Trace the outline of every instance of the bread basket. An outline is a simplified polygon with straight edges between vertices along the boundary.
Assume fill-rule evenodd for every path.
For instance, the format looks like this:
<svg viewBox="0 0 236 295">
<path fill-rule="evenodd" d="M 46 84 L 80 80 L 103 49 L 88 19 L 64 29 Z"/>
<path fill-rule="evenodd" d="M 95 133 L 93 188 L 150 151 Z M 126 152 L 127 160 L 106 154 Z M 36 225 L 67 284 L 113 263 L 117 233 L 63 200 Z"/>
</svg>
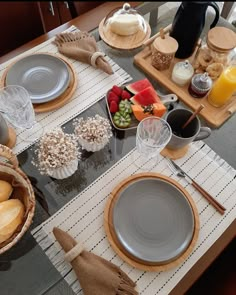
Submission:
<svg viewBox="0 0 236 295">
<path fill-rule="evenodd" d="M 0 179 L 5 180 L 11 183 L 13 187 L 13 194 L 12 198 L 16 198 L 20 199 L 23 203 L 25 208 L 24 217 L 22 222 L 17 228 L 13 235 L 5 241 L 0 244 L 0 255 L 8 250 L 19 241 L 28 229 L 32 221 L 35 209 L 35 197 L 33 189 L 29 179 L 19 167 L 18 159 L 12 151 L 12 150 L 7 147 L 0 144 L 0 157 L 6 158 L 10 163 L 4 163 L 0 161 Z"/>
</svg>

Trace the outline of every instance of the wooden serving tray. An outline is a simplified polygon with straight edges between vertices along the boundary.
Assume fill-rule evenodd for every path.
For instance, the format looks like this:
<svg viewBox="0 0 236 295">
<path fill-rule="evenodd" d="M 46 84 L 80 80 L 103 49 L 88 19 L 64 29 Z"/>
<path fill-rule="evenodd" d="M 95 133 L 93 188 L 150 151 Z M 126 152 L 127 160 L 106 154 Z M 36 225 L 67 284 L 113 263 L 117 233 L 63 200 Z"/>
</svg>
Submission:
<svg viewBox="0 0 236 295">
<path fill-rule="evenodd" d="M 140 52 L 134 56 L 134 63 L 142 69 L 146 73 L 166 87 L 171 93 L 175 93 L 181 101 L 194 111 L 198 108 L 200 104 L 203 104 L 205 108 L 201 111 L 200 115 L 208 122 L 210 126 L 214 127 L 218 127 L 222 125 L 236 110 L 236 100 L 234 96 L 232 98 L 227 104 L 219 108 L 214 107 L 208 103 L 206 96 L 200 99 L 194 98 L 189 94 L 188 89 L 189 84 L 181 87 L 176 84 L 171 80 L 171 76 L 174 65 L 178 62 L 183 60 L 174 58 L 169 69 L 168 70 L 160 71 L 151 65 L 151 45 L 155 38 L 150 39 L 151 42 L 146 42 L 148 45 Z M 192 63 L 194 59 L 197 49 L 197 47 L 192 56 L 188 60 Z M 159 35 L 157 33 L 156 37 Z"/>
<path fill-rule="evenodd" d="M 111 193 L 105 207 L 104 212 L 104 227 L 109 241 L 112 247 L 117 254 L 126 262 L 132 266 L 139 269 L 146 271 L 165 271 L 176 266 L 181 263 L 189 256 L 193 249 L 197 241 L 198 236 L 200 227 L 198 211 L 196 206 L 192 198 L 188 192 L 176 181 L 164 175 L 158 173 L 149 172 L 145 173 L 140 173 L 129 177 L 117 185 Z M 145 178 L 156 178 L 161 179 L 170 183 L 177 187 L 185 196 L 188 200 L 192 208 L 195 222 L 194 230 L 192 239 L 187 249 L 180 256 L 173 260 L 165 264 L 144 264 L 142 260 L 136 259 L 134 260 L 132 256 L 125 250 L 119 242 L 117 238 L 113 227 L 112 216 L 114 206 L 117 198 L 122 190 L 131 183 L 137 180 Z"/>
<path fill-rule="evenodd" d="M 33 104 L 33 106 L 35 113 L 39 113 L 48 112 L 56 109 L 61 107 L 67 103 L 67 102 L 72 96 L 76 89 L 78 81 L 76 72 L 75 71 L 72 65 L 68 62 L 67 58 L 66 58 L 60 54 L 54 54 L 46 52 L 41 52 L 38 54 L 46 54 L 54 56 L 61 59 L 62 60 L 67 64 L 69 71 L 70 77 L 70 81 L 69 85 L 65 91 L 58 97 L 48 102 L 37 104 Z M 2 76 L 0 82 L 0 86 L 2 87 L 6 87 L 5 82 L 6 76 L 9 70 L 19 59 L 18 59 L 12 63 L 7 67 Z M 37 54 L 39 53 L 34 53 Z"/>
</svg>

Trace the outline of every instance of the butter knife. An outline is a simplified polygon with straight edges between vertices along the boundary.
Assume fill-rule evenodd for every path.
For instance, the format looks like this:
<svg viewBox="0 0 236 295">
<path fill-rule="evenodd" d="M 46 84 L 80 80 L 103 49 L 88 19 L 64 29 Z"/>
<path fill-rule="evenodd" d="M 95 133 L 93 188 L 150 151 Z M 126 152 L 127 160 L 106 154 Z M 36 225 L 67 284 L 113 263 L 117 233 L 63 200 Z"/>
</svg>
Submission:
<svg viewBox="0 0 236 295">
<path fill-rule="evenodd" d="M 208 201 L 211 205 L 215 207 L 219 213 L 223 215 L 226 209 L 223 205 L 222 205 L 215 199 L 204 189 L 192 178 L 184 171 L 183 172 L 182 168 L 177 165 L 173 160 L 169 159 L 172 164 L 176 170 L 177 171 L 177 175 L 181 177 L 185 177 L 187 180 L 189 179 L 194 188 L 200 192 Z"/>
</svg>

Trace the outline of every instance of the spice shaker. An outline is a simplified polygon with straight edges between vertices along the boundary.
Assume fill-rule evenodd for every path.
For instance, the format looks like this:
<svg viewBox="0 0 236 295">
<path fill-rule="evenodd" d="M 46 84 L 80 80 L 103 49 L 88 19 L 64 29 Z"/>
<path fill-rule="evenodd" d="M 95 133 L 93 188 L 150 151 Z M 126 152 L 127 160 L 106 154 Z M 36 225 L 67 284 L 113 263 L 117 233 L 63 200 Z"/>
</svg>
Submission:
<svg viewBox="0 0 236 295">
<path fill-rule="evenodd" d="M 190 61 L 186 60 L 181 62 L 176 63 L 173 69 L 172 74 L 172 80 L 177 84 L 181 86 L 183 86 L 188 83 L 191 79 L 194 73 L 194 70 L 192 66 L 189 62 Z"/>
<path fill-rule="evenodd" d="M 206 72 L 202 74 L 197 74 L 193 76 L 190 84 L 188 88 L 190 95 L 196 98 L 201 98 L 205 96 L 211 88 L 212 86 L 212 80 L 208 75 Z"/>
</svg>

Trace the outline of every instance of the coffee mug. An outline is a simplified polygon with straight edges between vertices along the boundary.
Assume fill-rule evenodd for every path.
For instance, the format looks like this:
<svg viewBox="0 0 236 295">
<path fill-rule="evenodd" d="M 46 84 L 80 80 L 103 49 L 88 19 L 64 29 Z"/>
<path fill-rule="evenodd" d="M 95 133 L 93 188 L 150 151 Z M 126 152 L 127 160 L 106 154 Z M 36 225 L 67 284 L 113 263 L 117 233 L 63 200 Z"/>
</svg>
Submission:
<svg viewBox="0 0 236 295">
<path fill-rule="evenodd" d="M 172 130 L 172 135 L 170 140 L 166 147 L 173 150 L 179 149 L 184 147 L 190 143 L 194 141 L 201 140 L 206 138 L 210 136 L 211 132 L 211 129 L 207 127 L 201 127 L 201 125 L 200 121 L 198 117 L 195 117 L 183 130 L 182 127 L 184 124 L 190 117 L 193 113 L 189 110 L 185 109 L 175 109 L 171 111 L 166 115 L 166 120 L 169 124 Z"/>
</svg>

